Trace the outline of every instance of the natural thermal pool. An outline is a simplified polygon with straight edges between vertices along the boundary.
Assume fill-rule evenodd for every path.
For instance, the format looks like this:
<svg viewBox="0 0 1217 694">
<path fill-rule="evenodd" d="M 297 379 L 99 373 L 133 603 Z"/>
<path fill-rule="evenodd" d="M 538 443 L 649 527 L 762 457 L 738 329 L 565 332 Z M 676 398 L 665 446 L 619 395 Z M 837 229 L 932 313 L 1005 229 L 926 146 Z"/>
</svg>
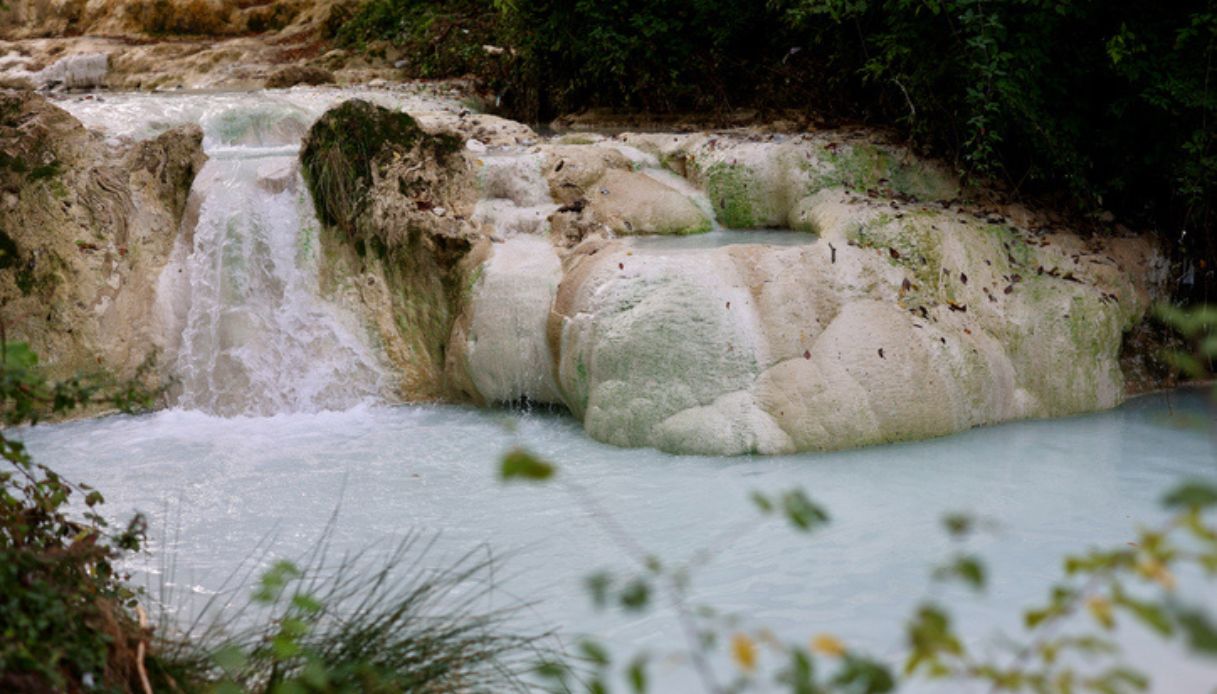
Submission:
<svg viewBox="0 0 1217 694">
<path fill-rule="evenodd" d="M 1186 417 L 1212 422 L 1201 392 L 1178 392 L 1135 399 L 1115 411 L 1063 420 L 1014 423 L 924 442 L 832 453 L 763 458 L 698 458 L 616 448 L 589 440 L 564 414 L 498 412 L 434 406 L 362 407 L 344 412 L 227 419 L 178 410 L 33 427 L 20 432 L 37 460 L 107 493 L 107 513 L 119 520 L 140 509 L 152 517 L 152 554 L 136 565 L 137 583 L 172 557 L 177 567 L 170 581 L 203 594 L 213 590 L 269 535 L 275 536 L 271 557 L 298 557 L 312 546 L 336 506 L 335 551 L 389 542 L 411 530 L 441 532 L 434 561 L 486 544 L 505 560 L 496 594 L 502 602 L 535 601 L 522 618 L 569 635 L 590 631 L 608 638 L 625 658 L 638 646 L 664 651 L 679 646 L 677 623 L 666 610 L 635 619 L 594 612 L 581 581 L 597 569 L 627 566 L 627 558 L 590 517 L 586 507 L 553 486 L 503 486 L 496 478 L 497 458 L 513 445 L 524 445 L 559 464 L 560 474 L 588 488 L 647 549 L 664 558 L 682 559 L 757 513 L 748 500 L 750 490 L 777 491 L 800 485 L 833 514 L 829 528 L 808 538 L 775 521 L 724 547 L 720 558 L 694 576 L 695 600 L 740 613 L 799 644 L 819 631 L 836 634 L 849 645 L 898 663 L 902 649 L 902 622 L 919 601 L 944 589 L 932 587 L 928 571 L 952 549 L 939 524 L 946 511 L 972 511 L 995 520 L 1001 529 L 972 545 L 990 564 L 993 578 L 988 595 L 975 599 L 952 592 L 966 633 L 986 644 L 1020 621 L 1015 607 L 1038 601 L 1058 573 L 1061 555 L 1093 545 L 1117 545 L 1131 538 L 1136 525 L 1160 518 L 1159 497 L 1182 478 L 1217 476 L 1217 450 L 1205 429 L 1182 424 Z M 1122 633 L 1131 661 L 1155 675 L 1158 692 L 1210 692 L 1217 669 L 1189 660 L 1133 629 Z M 687 668 L 660 670 L 656 692 L 694 689 Z M 1212 605 L 1217 593 L 1183 577 L 1183 596 Z"/>
<path fill-rule="evenodd" d="M 170 329 L 167 359 L 179 384 L 167 411 L 35 427 L 22 431 L 37 460 L 107 493 L 106 512 L 120 521 L 141 510 L 151 517 L 151 551 L 129 567 L 156 594 L 162 580 L 179 596 L 166 606 L 184 618 L 249 559 L 265 567 L 275 558 L 299 558 L 313 548 L 335 512 L 331 554 L 391 545 L 411 531 L 440 536 L 424 566 L 441 566 L 481 546 L 503 559 L 487 607 L 529 604 L 519 615 L 523 628 L 553 630 L 565 644 L 584 632 L 604 637 L 624 662 L 640 647 L 666 654 L 684 647 L 671 611 L 625 616 L 594 611 L 582 581 L 596 570 L 635 568 L 582 501 L 554 486 L 503 486 L 496 475 L 500 455 L 520 444 L 557 463 L 561 476 L 587 489 L 648 552 L 673 563 L 711 547 L 719 558 L 693 575 L 694 602 L 748 617 L 744 628 L 768 627 L 793 644 L 823 632 L 898 667 L 904 651 L 903 623 L 920 601 L 937 596 L 954 605 L 963 630 L 979 647 L 994 650 L 1001 631 L 1018 628 L 1022 607 L 1037 604 L 1060 572 L 1060 557 L 1093 545 L 1118 546 L 1134 537 L 1136 525 L 1160 519 L 1159 497 L 1185 477 L 1217 477 L 1217 451 L 1206 429 L 1179 423 L 1208 415 L 1200 392 L 1179 392 L 1138 399 L 1114 411 L 1071 419 L 1014 423 L 925 442 L 824 454 L 724 458 L 684 457 L 596 443 L 566 413 L 481 410 L 448 406 L 384 406 L 385 374 L 357 316 L 318 292 L 318 223 L 295 159 L 304 130 L 329 106 L 353 95 L 420 112 L 459 112 L 457 102 L 401 94 L 318 89 L 225 94 L 125 95 L 63 100 L 61 106 L 113 139 L 146 138 L 179 123 L 200 123 L 209 160 L 193 184 L 197 218 L 182 234 L 158 286 L 158 305 Z M 542 224 L 557 207 L 530 144 L 492 148 L 470 141 L 483 169 L 474 217 L 491 228 L 504 249 L 542 239 Z M 993 520 L 998 529 L 969 545 L 990 564 L 990 592 L 979 598 L 931 583 L 929 574 L 954 548 L 940 526 L 944 514 L 963 510 Z M 1156 676 L 1157 692 L 1209 692 L 1217 672 L 1134 629 L 1120 632 L 1133 663 Z M 701 236 L 629 238 L 638 255 L 674 255 L 741 243 L 814 245 L 817 236 L 794 231 L 724 230 L 716 224 Z M 748 498 L 752 491 L 778 492 L 800 485 L 832 514 L 831 526 L 810 538 L 761 517 Z M 705 212 L 707 196 L 628 145 L 610 142 L 639 172 L 669 182 Z M 690 669 L 665 661 L 653 673 L 654 692 L 698 691 Z M 1196 602 L 1217 602 L 1217 592 L 1184 574 L 1182 595 Z M 732 534 L 743 522 L 756 528 L 743 536 Z M 955 691 L 950 685 L 913 690 Z"/>
</svg>

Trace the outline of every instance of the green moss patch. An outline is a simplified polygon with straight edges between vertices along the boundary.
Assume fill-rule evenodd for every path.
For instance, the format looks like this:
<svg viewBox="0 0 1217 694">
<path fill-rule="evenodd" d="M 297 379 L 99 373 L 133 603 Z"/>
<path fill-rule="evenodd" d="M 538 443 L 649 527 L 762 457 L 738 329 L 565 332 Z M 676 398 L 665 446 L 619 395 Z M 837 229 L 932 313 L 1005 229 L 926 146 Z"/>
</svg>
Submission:
<svg viewBox="0 0 1217 694">
<path fill-rule="evenodd" d="M 300 155 L 304 176 L 310 190 L 319 219 L 325 224 L 339 226 L 351 232 L 355 220 L 365 205 L 367 192 L 371 185 L 373 165 L 384 152 L 394 148 L 409 149 L 426 135 L 408 114 L 388 109 L 360 100 L 349 100 L 328 111 L 310 128 Z"/>
<path fill-rule="evenodd" d="M 706 189 L 720 223 L 729 228 L 752 228 L 756 226 L 757 213 L 754 208 L 754 196 L 759 193 L 757 182 L 752 174 L 746 167 L 736 164 L 716 163 L 706 171 Z"/>
</svg>

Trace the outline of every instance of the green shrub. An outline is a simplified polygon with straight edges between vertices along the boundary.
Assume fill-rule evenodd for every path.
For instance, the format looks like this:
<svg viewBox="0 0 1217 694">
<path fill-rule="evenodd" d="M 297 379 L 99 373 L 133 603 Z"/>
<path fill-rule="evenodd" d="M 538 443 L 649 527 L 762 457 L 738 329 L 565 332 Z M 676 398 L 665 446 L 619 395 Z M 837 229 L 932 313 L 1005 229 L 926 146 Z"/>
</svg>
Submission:
<svg viewBox="0 0 1217 694">
<path fill-rule="evenodd" d="M 126 689 L 136 679 L 136 646 L 143 632 L 127 610 L 135 596 L 122 582 L 115 563 L 125 553 L 139 549 L 145 524 L 137 515 L 123 532 L 111 536 L 105 520 L 94 509 L 104 501 L 101 494 L 86 485 L 70 483 L 46 466 L 34 463 L 22 443 L 0 428 L 0 612 L 0 689 L 7 691 L 36 691 L 74 689 L 91 680 L 96 687 Z M 62 414 L 89 403 L 106 402 L 129 410 L 149 403 L 152 395 L 94 378 L 48 384 L 42 376 L 35 355 L 22 343 L 0 341 L 0 426 L 30 422 L 48 414 Z M 83 514 L 69 513 L 69 502 L 77 497 L 84 506 Z"/>
<path fill-rule="evenodd" d="M 489 0 L 369 0 L 337 30 L 336 41 L 342 45 L 366 51 L 373 42 L 384 41 L 401 48 L 405 73 L 413 78 L 439 78 L 477 75 L 488 81 L 496 78 L 503 60 L 483 49 L 485 45 L 497 46 L 501 41 L 501 27 L 498 14 Z"/>
<path fill-rule="evenodd" d="M 662 111 L 748 106 L 757 94 L 757 73 L 784 53 L 777 13 L 763 2 L 739 3 L 720 0 L 517 0 L 503 3 L 510 39 L 520 55 L 514 109 L 529 118 L 543 118 L 588 107 L 605 107 Z"/>
</svg>

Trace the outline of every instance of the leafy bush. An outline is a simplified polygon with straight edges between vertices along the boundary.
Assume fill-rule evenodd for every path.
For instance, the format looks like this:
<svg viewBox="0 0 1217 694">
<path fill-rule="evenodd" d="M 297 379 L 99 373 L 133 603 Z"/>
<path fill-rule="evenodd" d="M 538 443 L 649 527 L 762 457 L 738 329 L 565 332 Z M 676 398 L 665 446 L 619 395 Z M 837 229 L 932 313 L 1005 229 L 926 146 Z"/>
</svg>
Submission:
<svg viewBox="0 0 1217 694">
<path fill-rule="evenodd" d="M 6 465 L 0 471 L 0 690 L 19 691 L 78 688 L 83 683 L 125 689 L 135 680 L 138 645 L 143 632 L 125 608 L 133 605 L 134 593 L 123 584 L 115 564 L 123 554 L 140 548 L 145 524 L 138 515 L 122 532 L 110 536 L 105 519 L 94 509 L 103 502 L 102 494 L 86 485 L 69 482 L 44 465 L 34 463 L 22 443 L 0 429 L 0 456 Z M 128 410 L 150 403 L 151 394 L 95 378 L 48 384 L 40 373 L 35 355 L 23 344 L 0 341 L 0 413 L 6 426 L 35 420 L 47 414 L 62 414 L 89 403 L 106 402 Z M 69 513 L 68 506 L 75 495 L 86 507 L 80 519 Z"/>
<path fill-rule="evenodd" d="M 484 49 L 485 45 L 496 46 L 501 42 L 501 28 L 498 15 L 489 0 L 369 0 L 337 30 L 336 39 L 339 44 L 366 51 L 371 44 L 382 40 L 400 48 L 406 73 L 413 78 L 459 77 L 474 74 L 488 80 L 494 80 L 502 61 Z"/>
<path fill-rule="evenodd" d="M 757 76 L 782 57 L 786 47 L 774 38 L 781 33 L 777 13 L 763 2 L 739 3 L 720 0 L 608 0 L 518 0 L 502 3 L 512 45 L 519 53 L 514 110 L 529 118 L 541 118 L 594 106 L 661 111 L 700 108 L 716 110 L 732 106 L 748 106 L 756 94 Z"/>
</svg>

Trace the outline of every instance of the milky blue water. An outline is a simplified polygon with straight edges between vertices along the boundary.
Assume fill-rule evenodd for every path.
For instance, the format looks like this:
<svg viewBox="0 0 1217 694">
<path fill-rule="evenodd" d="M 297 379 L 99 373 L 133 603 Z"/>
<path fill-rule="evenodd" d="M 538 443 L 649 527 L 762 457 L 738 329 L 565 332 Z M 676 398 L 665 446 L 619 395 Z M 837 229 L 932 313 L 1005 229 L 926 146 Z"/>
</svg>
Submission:
<svg viewBox="0 0 1217 694">
<path fill-rule="evenodd" d="M 958 618 L 976 647 L 994 650 L 1001 631 L 1017 630 L 1020 606 L 1037 601 L 1060 572 L 1060 556 L 1093 545 L 1117 545 L 1133 538 L 1136 526 L 1164 517 L 1157 503 L 1163 492 L 1185 477 L 1217 478 L 1217 450 L 1202 421 L 1213 422 L 1198 391 L 1139 398 L 1114 411 L 1069 419 L 1012 423 L 924 442 L 831 453 L 762 458 L 703 458 L 615 448 L 589 440 L 564 414 L 499 412 L 435 406 L 367 408 L 338 413 L 226 419 L 181 410 L 39 426 L 21 431 L 37 460 L 105 491 L 107 512 L 118 520 L 142 510 L 152 518 L 153 553 L 134 562 L 136 578 L 157 586 L 167 555 L 177 564 L 170 581 L 182 611 L 189 595 L 209 595 L 271 534 L 275 544 L 255 560 L 299 556 L 313 546 L 335 508 L 340 509 L 333 540 L 336 550 L 389 542 L 414 529 L 441 533 L 432 563 L 485 544 L 504 559 L 494 601 L 534 601 L 521 620 L 557 630 L 566 643 L 574 633 L 593 632 L 607 638 L 618 652 L 679 650 L 682 643 L 676 619 L 666 607 L 642 616 L 597 613 L 591 606 L 581 580 L 598 569 L 630 567 L 630 557 L 596 519 L 588 502 L 561 486 L 503 486 L 495 476 L 500 454 L 522 444 L 558 464 L 558 478 L 581 485 L 644 549 L 670 561 L 684 560 L 700 548 L 714 548 L 719 557 L 693 574 L 694 602 L 746 615 L 746 627 L 764 626 L 798 644 L 823 631 L 878 657 L 898 662 L 904 649 L 901 622 L 922 599 L 937 596 L 958 602 Z M 997 526 L 967 546 L 985 558 L 993 576 L 989 592 L 980 598 L 932 584 L 928 572 L 953 550 L 939 520 L 953 510 L 981 514 Z M 1121 628 L 1135 663 L 1156 676 L 1156 692 L 1209 692 L 1217 680 L 1217 670 L 1160 646 L 1138 629 Z M 763 521 L 747 498 L 752 490 L 771 492 L 801 486 L 833 515 L 830 527 L 810 537 L 796 533 L 781 523 Z M 679 662 L 658 670 L 660 691 L 694 691 L 696 682 Z M 1217 593 L 1185 577 L 1182 596 L 1217 608 Z M 742 526 L 751 530 L 722 542 Z"/>
</svg>

